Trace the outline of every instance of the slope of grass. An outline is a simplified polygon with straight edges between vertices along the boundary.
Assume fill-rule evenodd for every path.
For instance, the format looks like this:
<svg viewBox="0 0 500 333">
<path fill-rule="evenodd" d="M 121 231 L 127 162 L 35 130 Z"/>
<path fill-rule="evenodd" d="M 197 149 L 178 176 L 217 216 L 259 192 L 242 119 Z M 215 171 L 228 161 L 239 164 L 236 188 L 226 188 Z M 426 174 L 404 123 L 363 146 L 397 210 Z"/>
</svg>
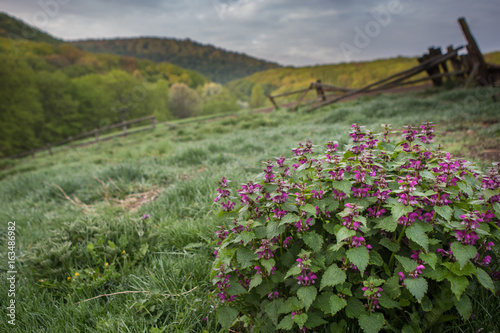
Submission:
<svg viewBox="0 0 500 333">
<path fill-rule="evenodd" d="M 1 279 L 5 280 L 7 251 L 5 239 L 8 221 L 16 221 L 16 243 L 18 279 L 16 294 L 16 332 L 213 332 L 218 330 L 212 310 L 210 271 L 212 260 L 212 246 L 219 221 L 213 201 L 219 180 L 224 175 L 238 185 L 251 179 L 263 169 L 262 161 L 284 154 L 289 157 L 297 142 L 312 139 L 317 145 L 336 139 L 341 145 L 347 143 L 347 132 L 350 124 L 357 122 L 377 131 L 381 123 L 391 123 L 396 130 L 409 123 L 416 125 L 428 121 L 436 123 L 437 141 L 445 145 L 448 151 L 476 161 L 483 169 L 499 156 L 486 152 L 497 149 L 500 142 L 500 126 L 498 122 L 498 105 L 489 98 L 498 89 L 475 88 L 468 90 L 433 90 L 407 95 L 382 95 L 322 108 L 312 113 L 279 111 L 268 114 L 243 113 L 229 117 L 167 126 L 159 125 L 155 130 L 55 154 L 9 162 L 0 173 L 0 233 Z M 497 298 L 477 293 L 473 299 L 475 319 L 442 328 L 448 332 L 494 331 L 500 324 L 496 314 L 500 306 Z M 0 285 L 0 304 L 8 303 L 7 283 Z M 8 327 L 5 306 L 0 311 L 1 327 Z"/>
</svg>

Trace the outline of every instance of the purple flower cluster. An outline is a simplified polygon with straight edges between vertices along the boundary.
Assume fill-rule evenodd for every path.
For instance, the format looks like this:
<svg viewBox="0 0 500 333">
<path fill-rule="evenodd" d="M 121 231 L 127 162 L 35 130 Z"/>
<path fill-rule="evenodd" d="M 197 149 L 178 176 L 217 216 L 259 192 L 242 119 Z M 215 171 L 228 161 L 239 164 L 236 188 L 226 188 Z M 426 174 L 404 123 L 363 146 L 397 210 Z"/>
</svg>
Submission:
<svg viewBox="0 0 500 333">
<path fill-rule="evenodd" d="M 299 286 L 300 285 L 307 286 L 311 284 L 314 284 L 317 277 L 314 272 L 310 271 L 309 261 L 310 261 L 308 257 L 304 255 L 302 257 L 297 259 L 298 264 L 297 266 L 302 270 L 297 278 Z"/>
<path fill-rule="evenodd" d="M 478 227 L 479 223 L 486 222 L 486 223 L 491 222 L 495 215 L 488 211 L 487 213 L 482 213 L 478 211 L 474 211 L 460 216 L 462 220 L 461 224 L 466 228 L 462 230 L 455 230 L 456 234 L 456 239 L 463 244 L 468 245 L 474 245 L 479 238 L 477 234 L 474 230 Z"/>
<path fill-rule="evenodd" d="M 341 218 L 345 221 L 342 224 L 347 228 L 353 230 L 358 230 L 361 224 L 360 222 L 354 220 L 358 215 L 359 217 L 359 208 L 356 204 L 352 204 L 346 203 L 345 206 L 346 207 L 344 211 L 347 215 Z"/>
</svg>

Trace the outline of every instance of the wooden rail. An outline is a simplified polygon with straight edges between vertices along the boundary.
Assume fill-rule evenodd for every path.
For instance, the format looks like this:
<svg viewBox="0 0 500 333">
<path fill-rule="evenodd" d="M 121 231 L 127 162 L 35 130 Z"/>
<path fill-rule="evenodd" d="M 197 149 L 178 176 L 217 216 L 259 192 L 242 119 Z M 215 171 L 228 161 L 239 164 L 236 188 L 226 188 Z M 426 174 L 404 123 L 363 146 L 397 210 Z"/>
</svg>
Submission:
<svg viewBox="0 0 500 333">
<path fill-rule="evenodd" d="M 90 131 L 71 136 L 63 140 L 45 146 L 20 153 L 10 156 L 4 158 L 13 159 L 25 157 L 30 155 L 34 158 L 36 153 L 44 151 L 48 151 L 51 156 L 54 154 L 52 148 L 59 146 L 64 145 L 69 143 L 71 148 L 75 148 L 109 140 L 113 138 L 124 136 L 146 130 L 153 129 L 156 127 L 156 116 L 148 116 L 140 118 L 122 122 L 99 128 L 94 129 Z M 131 131 L 130 132 L 128 126 L 134 124 L 146 121 L 151 120 L 151 127 L 143 128 Z M 122 128 L 123 132 L 118 134 L 104 137 L 100 136 L 103 132 L 111 130 L 120 127 Z M 79 140 L 88 137 L 94 137 L 94 140 L 85 142 L 75 143 L 76 140 Z"/>
</svg>

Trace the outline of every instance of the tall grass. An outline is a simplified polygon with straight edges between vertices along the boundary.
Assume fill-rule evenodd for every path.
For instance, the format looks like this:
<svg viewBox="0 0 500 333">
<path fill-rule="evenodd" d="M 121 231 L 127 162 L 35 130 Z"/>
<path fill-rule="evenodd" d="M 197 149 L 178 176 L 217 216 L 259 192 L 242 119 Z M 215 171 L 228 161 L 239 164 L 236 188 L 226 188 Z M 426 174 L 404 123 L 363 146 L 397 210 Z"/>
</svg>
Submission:
<svg viewBox="0 0 500 333">
<path fill-rule="evenodd" d="M 435 90 L 407 95 L 382 95 L 325 107 L 312 113 L 279 111 L 268 114 L 240 114 L 203 122 L 178 124 L 174 127 L 160 125 L 155 130 L 45 157 L 3 163 L 0 178 L 1 280 L 5 279 L 7 221 L 17 221 L 16 240 L 19 276 L 16 295 L 17 314 L 15 331 L 22 332 L 197 332 L 218 330 L 212 311 L 210 272 L 214 233 L 220 221 L 213 211 L 213 200 L 218 181 L 224 175 L 237 184 L 252 178 L 263 169 L 262 161 L 285 154 L 300 141 L 311 139 L 318 145 L 334 139 L 347 144 L 346 129 L 353 121 L 374 129 L 384 123 L 391 123 L 396 128 L 409 123 L 416 125 L 428 121 L 434 122 L 441 137 L 435 138 L 453 152 L 478 162 L 483 169 L 489 162 L 480 151 L 500 144 L 497 105 L 488 97 L 495 89 L 477 88 L 469 90 Z M 482 328 L 493 332 L 498 326 L 499 298 L 478 294 L 474 300 L 475 318 L 461 324 L 442 326 L 444 332 L 467 332 Z M 121 204 L 132 195 L 138 196 L 151 190 L 159 191 L 156 197 L 133 209 Z M 1 305 L 8 301 L 6 283 L 0 285 Z M 0 314 L 1 328 L 9 327 L 3 305 Z M 128 291 L 147 291 L 147 293 L 126 293 L 86 300 L 101 295 Z M 151 217 L 143 221 L 144 213 Z"/>
</svg>

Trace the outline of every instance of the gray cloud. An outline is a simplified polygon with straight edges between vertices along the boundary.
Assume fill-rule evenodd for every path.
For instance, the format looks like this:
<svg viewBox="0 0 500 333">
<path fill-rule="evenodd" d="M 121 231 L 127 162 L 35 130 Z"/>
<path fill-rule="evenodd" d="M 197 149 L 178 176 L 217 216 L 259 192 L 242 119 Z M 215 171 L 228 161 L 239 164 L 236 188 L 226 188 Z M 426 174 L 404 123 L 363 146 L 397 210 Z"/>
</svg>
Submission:
<svg viewBox="0 0 500 333">
<path fill-rule="evenodd" d="M 85 1 L 69 0 L 9 0 L 2 5 L 2 10 L 65 40 L 100 38 L 149 36 L 186 38 L 288 65 L 299 66 L 364 60 L 402 55 L 412 56 L 421 54 L 430 46 L 460 45 L 465 43 L 456 20 L 465 15 L 482 50 L 486 52 L 500 49 L 500 43 L 496 35 L 500 28 L 500 7 L 497 0 L 360 0 L 356 1 L 342 0 L 226 0 L 89 0 Z M 377 17 L 372 11 L 390 13 L 390 17 L 382 15 Z M 397 1 L 399 6 L 393 7 Z"/>
</svg>

